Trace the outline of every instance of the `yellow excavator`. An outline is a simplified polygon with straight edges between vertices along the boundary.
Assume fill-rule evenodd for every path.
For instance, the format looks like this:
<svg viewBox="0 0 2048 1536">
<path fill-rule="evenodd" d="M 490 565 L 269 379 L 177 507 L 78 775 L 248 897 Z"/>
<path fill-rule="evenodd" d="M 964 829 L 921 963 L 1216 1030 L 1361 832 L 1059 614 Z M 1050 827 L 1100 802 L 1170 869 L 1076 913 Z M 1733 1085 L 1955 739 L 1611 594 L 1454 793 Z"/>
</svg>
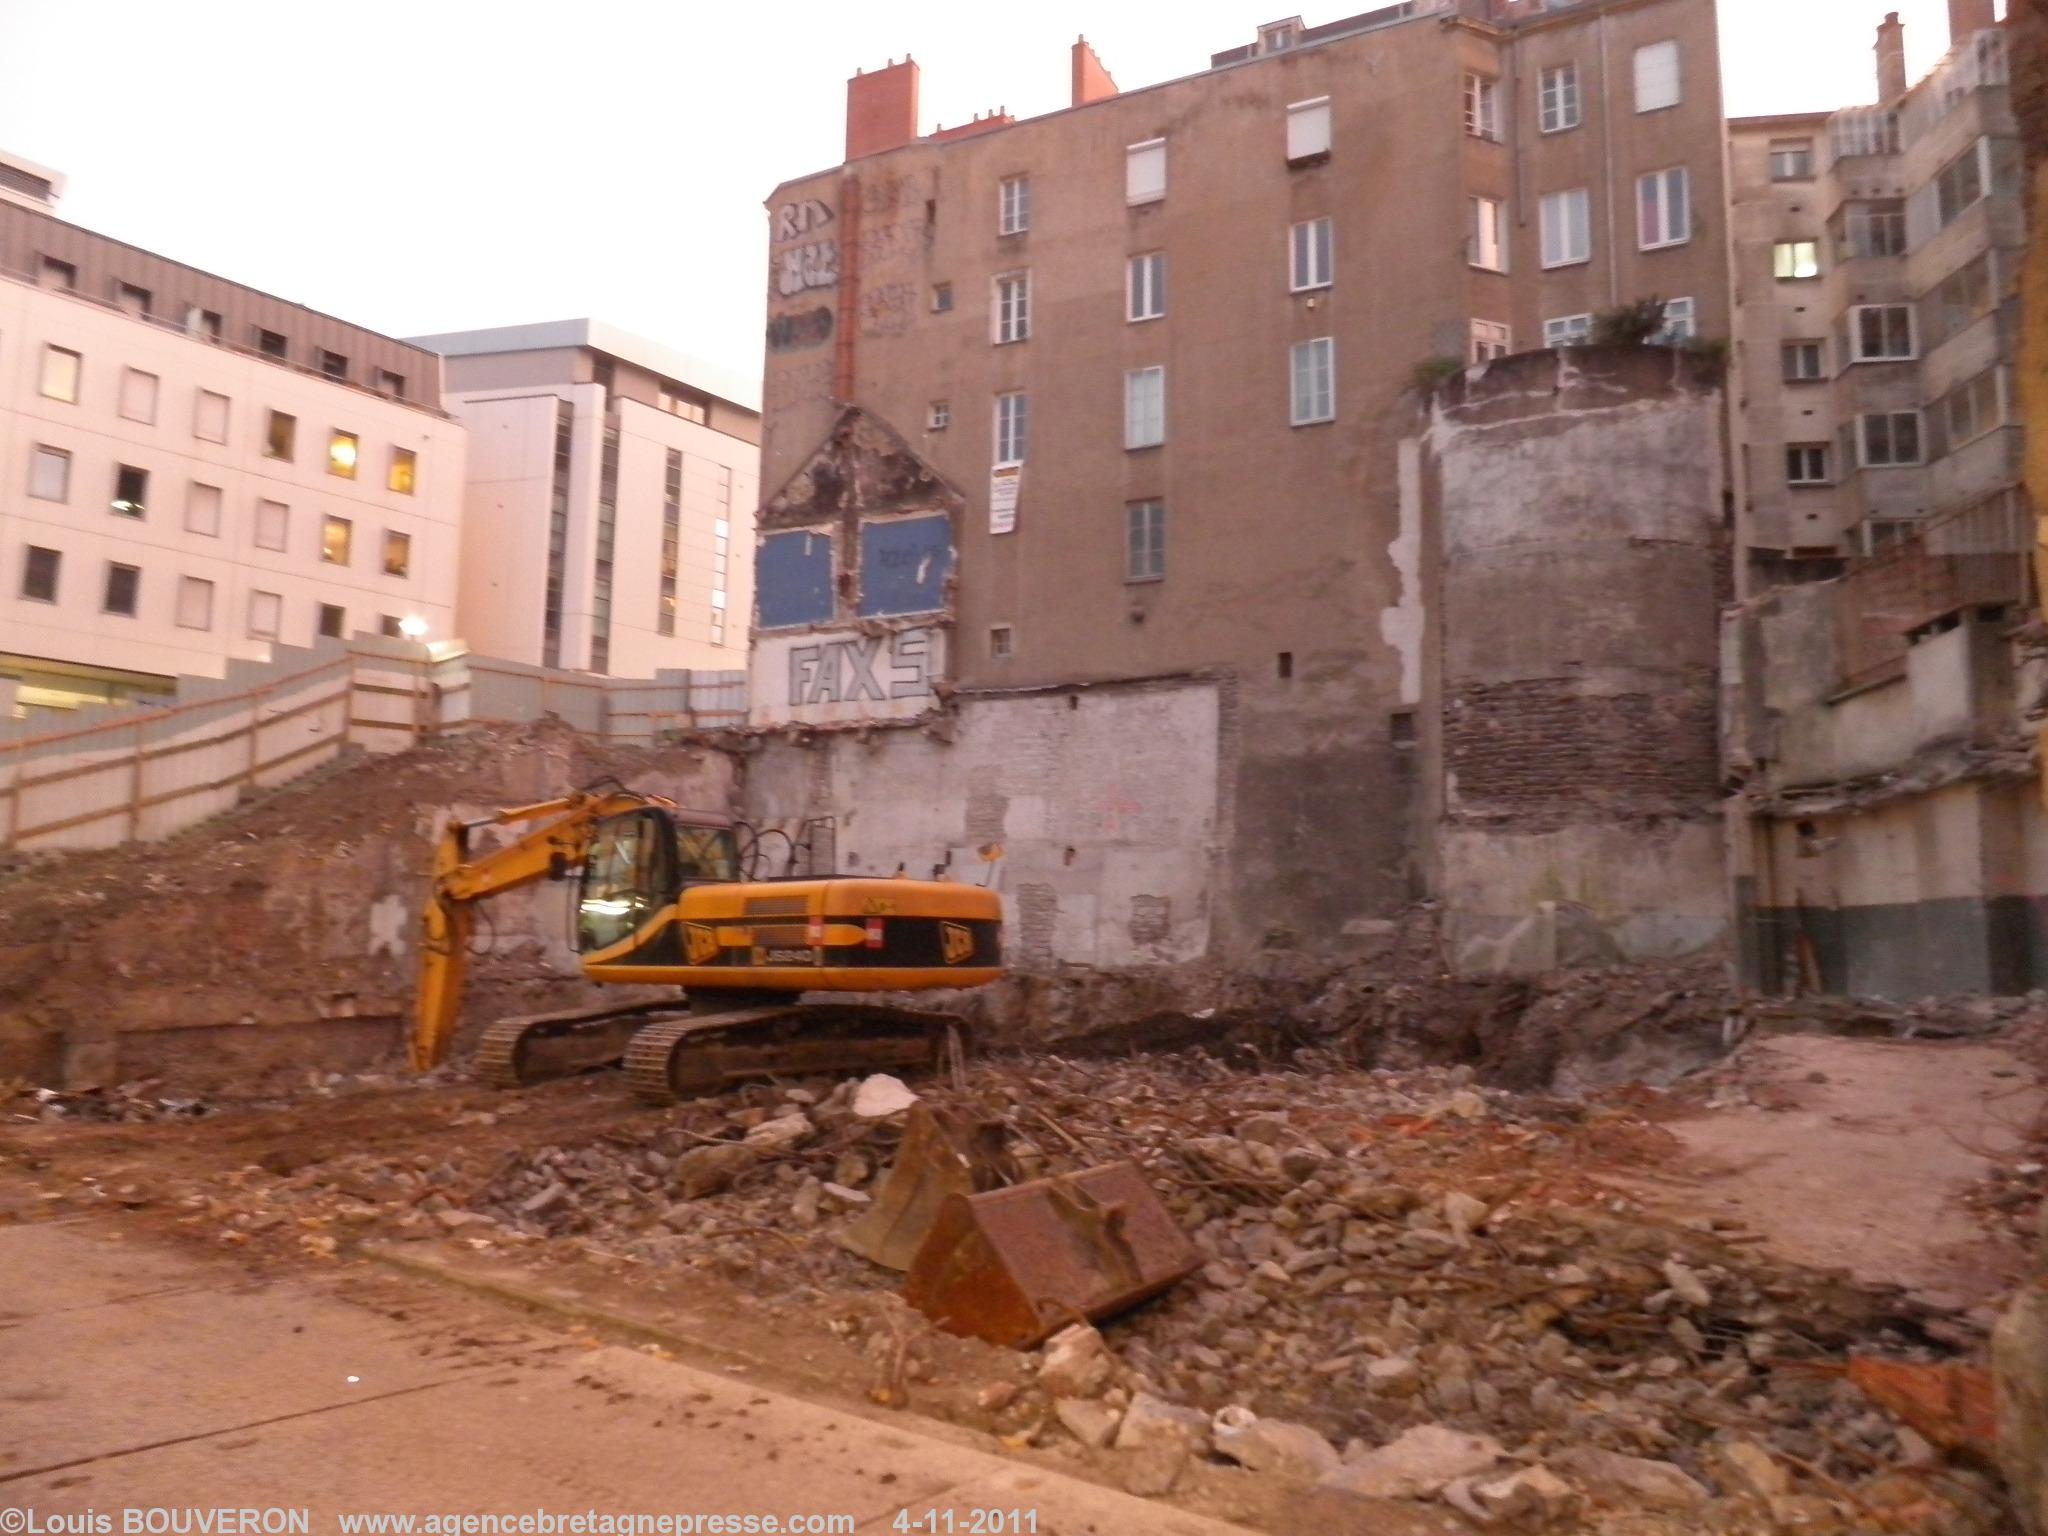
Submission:
<svg viewBox="0 0 2048 1536">
<path fill-rule="evenodd" d="M 957 1015 L 858 1002 L 801 1000 L 806 992 L 871 993 L 980 986 L 1002 975 L 1000 900 L 995 891 L 963 883 L 895 877 L 746 878 L 737 824 L 611 783 L 468 822 L 451 819 L 438 842 L 423 923 L 411 1060 L 420 1071 L 442 1063 L 454 1039 L 480 903 L 497 894 L 550 879 L 577 881 L 573 938 L 590 982 L 681 988 L 681 996 L 657 1002 L 506 1018 L 486 1027 L 476 1051 L 481 1075 L 496 1086 L 513 1087 L 624 1061 L 633 1092 L 652 1102 L 669 1102 L 758 1076 L 928 1065 L 957 1047 L 965 1024 Z M 474 852 L 471 840 L 487 828 L 526 828 L 489 851 Z"/>
</svg>

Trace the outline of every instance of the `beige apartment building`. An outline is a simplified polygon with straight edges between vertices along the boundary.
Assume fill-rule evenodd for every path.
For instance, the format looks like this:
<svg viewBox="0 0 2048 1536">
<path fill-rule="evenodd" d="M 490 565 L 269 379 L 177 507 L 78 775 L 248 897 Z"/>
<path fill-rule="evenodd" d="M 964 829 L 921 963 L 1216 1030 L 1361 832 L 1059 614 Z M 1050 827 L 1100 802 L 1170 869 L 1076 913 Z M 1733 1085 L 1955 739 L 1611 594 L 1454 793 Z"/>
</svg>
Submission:
<svg viewBox="0 0 2048 1536">
<path fill-rule="evenodd" d="M 479 653 L 532 664 L 643 678 L 663 669 L 742 669 L 746 666 L 761 422 L 754 387 L 698 359 L 591 319 L 421 336 L 413 341 L 443 357 L 447 406 L 469 429 L 468 485 L 463 524 L 458 622 L 463 638 Z"/>
<path fill-rule="evenodd" d="M 2017 549 L 2032 533 L 2019 499 L 2021 427 L 2011 374 L 2016 344 L 2016 281 L 2024 232 L 2019 146 L 2010 103 L 2005 36 L 1990 0 L 1950 0 L 1951 49 L 1932 74 L 1908 87 L 1901 22 L 1894 12 L 1878 27 L 1876 103 L 1798 116 L 1734 119 L 1729 129 L 1735 243 L 1735 434 L 1739 447 L 1739 534 L 1749 586 L 1838 574 L 1847 558 L 1870 555 L 1931 524 L 1965 540 Z"/>
<path fill-rule="evenodd" d="M 1598 312 L 1640 298 L 1664 299 L 1670 339 L 1729 335 L 1722 108 L 1712 0 L 1413 0 L 1328 24 L 1272 23 L 1192 77 L 1123 91 L 1084 42 L 1074 47 L 1072 107 L 1024 122 L 998 114 L 921 136 L 915 63 L 906 60 L 849 82 L 846 161 L 773 192 L 754 692 L 756 721 L 828 724 L 916 715 L 946 691 L 992 694 L 1211 673 L 1229 680 L 1229 945 L 1343 942 L 1415 895 L 1415 749 L 1427 678 L 1418 384 L 1508 352 L 1585 339 Z"/>
<path fill-rule="evenodd" d="M 179 674 L 221 676 L 231 658 L 265 659 L 272 644 L 363 631 L 450 638 L 455 613 L 456 541 L 463 474 L 463 431 L 439 410 L 439 361 L 430 353 L 64 222 L 47 210 L 59 184 L 50 174 L 10 160 L 0 218 L 0 710 L 16 715 L 167 694 Z"/>
</svg>

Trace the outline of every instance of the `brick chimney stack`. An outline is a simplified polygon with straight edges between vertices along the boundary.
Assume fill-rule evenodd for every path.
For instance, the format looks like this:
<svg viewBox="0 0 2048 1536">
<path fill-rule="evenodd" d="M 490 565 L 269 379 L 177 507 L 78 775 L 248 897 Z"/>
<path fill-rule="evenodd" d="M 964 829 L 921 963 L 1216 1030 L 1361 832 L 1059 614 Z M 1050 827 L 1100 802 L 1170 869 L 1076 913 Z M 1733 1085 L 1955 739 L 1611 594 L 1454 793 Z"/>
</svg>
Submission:
<svg viewBox="0 0 2048 1536">
<path fill-rule="evenodd" d="M 917 137 L 919 69 L 908 55 L 900 64 L 892 60 L 887 67 L 871 74 L 859 72 L 847 82 L 845 159 L 849 161 L 912 143 Z"/>
<path fill-rule="evenodd" d="M 1083 35 L 1072 47 L 1072 86 L 1071 105 L 1076 107 L 1115 96 L 1120 93 L 1113 79 Z"/>
<path fill-rule="evenodd" d="M 1949 0 L 1950 34 L 1951 45 L 1959 44 L 1975 32 L 1993 27 L 1995 23 L 1994 0 Z"/>
<path fill-rule="evenodd" d="M 1897 11 L 1887 14 L 1878 27 L 1875 47 L 1879 105 L 1895 102 L 1906 93 L 1907 84 L 1902 22 Z"/>
</svg>

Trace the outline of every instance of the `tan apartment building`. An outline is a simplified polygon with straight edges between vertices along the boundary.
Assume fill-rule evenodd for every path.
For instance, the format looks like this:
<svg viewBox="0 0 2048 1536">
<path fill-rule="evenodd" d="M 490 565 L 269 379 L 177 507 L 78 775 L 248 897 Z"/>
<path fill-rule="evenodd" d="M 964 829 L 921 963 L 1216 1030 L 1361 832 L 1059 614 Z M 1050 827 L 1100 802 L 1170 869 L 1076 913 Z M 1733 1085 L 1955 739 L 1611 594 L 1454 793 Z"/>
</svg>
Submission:
<svg viewBox="0 0 2048 1536">
<path fill-rule="evenodd" d="M 232 659 L 267 659 L 271 645 L 362 631 L 452 637 L 464 434 L 439 408 L 439 362 L 431 353 L 62 221 L 49 210 L 61 181 L 27 162 L 1 161 L 0 262 L 0 713 L 18 715 L 169 694 L 178 675 L 221 676 Z"/>
<path fill-rule="evenodd" d="M 2011 110 L 2004 30 L 1994 24 L 1993 0 L 1950 0 L 1951 49 L 1932 74 L 1908 87 L 1900 18 L 1891 13 L 1877 30 L 1877 102 L 1799 116 L 1736 119 L 1729 125 L 1736 308 L 1734 422 L 1739 451 L 1739 533 L 1748 585 L 1837 574 L 1846 559 L 1873 553 L 1926 526 L 1967 517 L 1972 540 L 2030 537 L 2018 497 L 2021 426 L 2011 377 L 2016 339 L 2016 277 L 2024 232 L 2019 146 Z"/>
<path fill-rule="evenodd" d="M 1651 296 L 1664 300 L 1671 337 L 1726 338 L 1729 327 L 1722 112 L 1712 0 L 1413 0 L 1324 25 L 1276 22 L 1193 77 L 1121 92 L 1085 42 L 1074 48 L 1072 107 L 1023 122 L 999 114 L 920 137 L 915 64 L 907 60 L 849 82 L 846 163 L 784 184 L 770 198 L 769 316 L 753 691 L 756 722 L 824 725 L 916 716 L 942 695 L 1075 689 L 1095 682 L 1208 674 L 1226 678 L 1235 766 L 1223 827 L 1230 893 L 1220 945 L 1342 944 L 1415 895 L 1415 746 L 1428 677 L 1417 381 L 1517 350 L 1585 339 L 1597 312 Z"/>
<path fill-rule="evenodd" d="M 643 678 L 663 669 L 741 669 L 745 667 L 761 433 L 755 387 L 689 355 L 590 319 L 421 336 L 413 341 L 443 356 L 448 407 L 469 429 L 470 450 L 457 618 L 464 639 L 479 653 L 531 664 Z"/>
</svg>

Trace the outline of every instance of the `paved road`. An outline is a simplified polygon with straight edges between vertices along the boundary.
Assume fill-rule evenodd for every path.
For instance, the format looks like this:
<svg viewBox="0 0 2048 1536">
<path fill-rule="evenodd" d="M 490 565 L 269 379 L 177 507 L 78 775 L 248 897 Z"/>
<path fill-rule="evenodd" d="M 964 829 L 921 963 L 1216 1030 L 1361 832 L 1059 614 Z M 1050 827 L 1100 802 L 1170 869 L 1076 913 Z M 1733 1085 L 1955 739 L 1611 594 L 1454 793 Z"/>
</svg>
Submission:
<svg viewBox="0 0 2048 1536">
<path fill-rule="evenodd" d="M 0 1536 L 20 1530 L 18 1511 L 35 1509 L 37 1522 L 95 1511 L 110 1524 L 55 1527 L 84 1533 L 125 1531 L 128 1509 L 202 1507 L 309 1509 L 313 1531 L 337 1530 L 340 1512 L 844 1515 L 860 1533 L 899 1530 L 898 1512 L 942 1512 L 924 1531 L 969 1532 L 971 1510 L 1034 1511 L 1041 1536 L 1244 1536 L 1233 1527 L 921 1433 L 913 1422 L 879 1422 L 621 1347 L 597 1346 L 514 1313 L 393 1279 L 366 1280 L 347 1297 L 317 1279 L 250 1272 L 128 1236 L 111 1220 L 0 1227 Z"/>
</svg>

